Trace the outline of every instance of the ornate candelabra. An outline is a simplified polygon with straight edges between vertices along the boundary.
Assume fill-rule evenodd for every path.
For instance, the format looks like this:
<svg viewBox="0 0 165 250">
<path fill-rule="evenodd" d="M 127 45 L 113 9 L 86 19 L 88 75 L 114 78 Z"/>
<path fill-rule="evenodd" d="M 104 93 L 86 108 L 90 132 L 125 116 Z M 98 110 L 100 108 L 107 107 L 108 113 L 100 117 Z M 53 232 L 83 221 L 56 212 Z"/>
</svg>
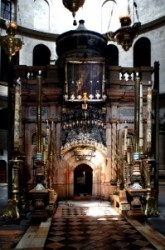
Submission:
<svg viewBox="0 0 165 250">
<path fill-rule="evenodd" d="M 3 211 L 2 211 L 0 215 L 0 219 L 9 220 L 16 220 L 20 218 L 19 204 L 20 200 L 19 193 L 19 187 L 20 189 L 19 181 L 20 169 L 22 169 L 22 165 L 23 161 L 21 158 L 20 149 L 20 123 L 22 122 L 20 118 L 21 94 L 21 82 L 19 78 L 16 83 L 15 92 L 15 104 L 14 113 L 15 111 L 14 120 L 14 147 L 12 155 L 12 159 L 9 161 L 11 164 L 13 170 L 12 179 L 12 189 L 11 194 L 12 192 L 12 197 L 13 198 L 9 199 L 7 208 Z"/>
<path fill-rule="evenodd" d="M 132 27 L 130 24 L 131 24 L 131 20 L 130 16 L 124 16 L 120 18 L 121 27 L 119 29 L 114 32 L 109 32 L 106 34 L 109 41 L 113 41 L 118 43 L 117 44 L 121 45 L 124 50 L 127 51 L 130 49 L 135 38 L 137 36 L 141 26 L 141 23 L 139 22 L 135 23 Z"/>
<path fill-rule="evenodd" d="M 1 46 L 5 51 L 5 52 L 8 56 L 9 57 L 9 61 L 11 61 L 12 57 L 22 48 L 23 43 L 20 38 L 15 37 L 17 28 L 17 24 L 13 21 L 9 21 L 11 22 L 6 23 L 6 27 L 7 27 L 6 31 L 7 35 L 3 36 L 0 37 L 0 42 Z"/>
<path fill-rule="evenodd" d="M 136 4 L 134 1 L 134 4 L 133 4 L 136 9 L 136 14 L 138 21 L 131 26 L 132 20 L 131 22 L 130 11 L 129 3 L 127 7 L 129 9 L 123 13 L 120 17 L 120 21 L 121 27 L 115 31 L 106 33 L 107 39 L 111 41 L 117 42 L 117 44 L 121 45 L 124 50 L 127 51 L 131 48 L 132 45 L 134 40 L 137 36 L 139 32 L 141 27 L 141 23 L 139 21 L 139 17 Z M 117 3 L 114 0 L 109 0 L 114 2 Z M 104 2 L 106 3 L 108 0 Z M 123 3 L 122 3 L 123 5 L 125 4 Z"/>
<path fill-rule="evenodd" d="M 158 208 L 157 194 L 157 190 L 155 189 L 152 190 L 151 177 L 152 170 L 155 168 L 155 160 L 149 158 L 144 160 L 144 170 L 143 168 L 145 180 L 146 196 L 146 201 L 145 214 L 148 216 L 159 216 L 160 214 L 160 212 Z M 154 185 L 155 187 L 155 182 Z"/>
<path fill-rule="evenodd" d="M 36 184 L 34 188 L 30 190 L 30 194 L 32 198 L 32 203 L 33 207 L 32 214 L 32 218 L 41 220 L 47 218 L 48 214 L 46 207 L 48 203 L 48 190 L 45 186 L 44 180 L 45 178 L 45 171 L 44 166 L 45 168 L 45 163 L 43 158 L 42 137 L 42 73 L 40 70 L 39 73 L 37 77 L 38 83 L 38 89 L 37 110 L 37 151 L 36 156 L 34 160 L 35 168 L 35 180 Z"/>
</svg>

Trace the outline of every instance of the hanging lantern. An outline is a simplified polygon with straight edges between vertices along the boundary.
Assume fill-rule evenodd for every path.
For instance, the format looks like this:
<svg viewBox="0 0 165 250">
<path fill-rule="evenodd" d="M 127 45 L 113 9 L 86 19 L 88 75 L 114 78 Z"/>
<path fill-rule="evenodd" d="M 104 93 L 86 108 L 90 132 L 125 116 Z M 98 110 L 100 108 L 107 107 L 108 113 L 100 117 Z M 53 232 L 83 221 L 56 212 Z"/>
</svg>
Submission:
<svg viewBox="0 0 165 250">
<path fill-rule="evenodd" d="M 86 0 L 63 0 L 63 4 L 71 13 L 72 11 L 73 18 L 75 18 L 76 14 L 76 13 L 80 7 L 82 7 L 85 1 Z M 77 24 L 75 20 L 74 20 L 73 24 L 75 25 Z"/>
<path fill-rule="evenodd" d="M 134 6 L 136 9 L 136 13 L 138 22 L 135 22 L 131 27 L 131 22 L 130 11 L 130 7 L 128 3 L 127 10 L 120 16 L 119 20 L 120 20 L 121 27 L 116 30 L 117 31 L 111 32 L 111 31 L 107 33 L 106 34 L 108 41 L 118 42 L 116 43 L 120 45 L 121 45 L 124 50 L 127 51 L 131 48 L 132 45 L 134 40 L 138 35 L 140 32 L 141 26 L 141 22 L 139 22 L 139 18 L 137 10 L 137 6 L 135 2 L 134 1 Z M 109 0 L 107 0 L 103 3 L 105 3 Z"/>
<path fill-rule="evenodd" d="M 12 9 L 12 6 L 13 8 L 15 4 L 13 0 L 9 0 L 11 1 L 7 1 L 10 8 L 9 14 L 10 20 L 6 21 L 6 33 L 8 33 L 4 36 L 0 36 L 0 45 L 5 51 L 6 55 L 8 55 L 9 59 L 10 62 L 12 58 L 22 47 L 23 43 L 21 39 L 16 37 L 15 37 L 17 29 L 17 25 L 15 21 L 13 19 L 12 21 L 13 14 L 15 14 Z"/>
<path fill-rule="evenodd" d="M 0 43 L 1 47 L 5 50 L 5 53 L 9 56 L 9 60 L 11 60 L 12 56 L 14 56 L 22 47 L 23 43 L 20 38 L 15 37 L 15 35 L 17 27 L 16 23 L 13 21 L 12 21 L 7 24 L 7 35 L 3 36 L 0 37 Z"/>
</svg>

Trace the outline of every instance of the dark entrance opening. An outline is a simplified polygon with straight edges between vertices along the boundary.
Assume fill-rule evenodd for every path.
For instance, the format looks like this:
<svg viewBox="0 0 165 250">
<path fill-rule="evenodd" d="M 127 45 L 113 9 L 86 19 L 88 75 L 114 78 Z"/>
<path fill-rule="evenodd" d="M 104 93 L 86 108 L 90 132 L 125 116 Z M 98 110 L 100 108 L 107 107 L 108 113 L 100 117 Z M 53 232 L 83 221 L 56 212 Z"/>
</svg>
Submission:
<svg viewBox="0 0 165 250">
<path fill-rule="evenodd" d="M 74 195 L 91 195 L 92 193 L 92 183 L 93 171 L 91 167 L 90 167 L 86 164 L 80 164 L 74 171 Z"/>
<path fill-rule="evenodd" d="M 2 160 L 0 160 L 0 183 L 7 183 L 7 166 L 6 161 Z"/>
</svg>

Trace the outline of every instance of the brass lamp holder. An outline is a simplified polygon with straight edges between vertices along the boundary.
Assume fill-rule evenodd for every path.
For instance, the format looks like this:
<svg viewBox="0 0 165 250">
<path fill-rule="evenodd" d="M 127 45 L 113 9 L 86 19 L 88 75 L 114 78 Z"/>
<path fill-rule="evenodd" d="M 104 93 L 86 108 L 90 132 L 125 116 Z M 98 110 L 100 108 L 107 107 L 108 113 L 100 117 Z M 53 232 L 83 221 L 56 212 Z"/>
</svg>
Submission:
<svg viewBox="0 0 165 250">
<path fill-rule="evenodd" d="M 124 50 L 127 51 L 129 50 L 132 45 L 133 42 L 135 38 L 138 34 L 139 31 L 141 27 L 141 23 L 140 22 L 134 23 L 131 27 L 131 20 L 130 16 L 121 16 L 120 19 L 121 27 L 117 30 L 114 32 L 109 32 L 107 33 L 107 37 L 109 41 L 117 42 L 117 44 L 121 45 Z"/>
<path fill-rule="evenodd" d="M 14 21 L 10 21 L 10 22 L 6 24 L 7 29 L 6 31 L 7 35 L 3 36 L 0 37 L 0 42 L 1 46 L 5 51 L 6 55 L 10 56 L 9 57 L 9 61 L 11 61 L 12 56 L 14 56 L 22 47 L 23 43 L 20 38 L 15 37 L 17 28 L 17 24 Z"/>
<path fill-rule="evenodd" d="M 19 220 L 20 218 L 19 203 L 20 199 L 19 194 L 19 172 L 23 161 L 16 156 L 10 161 L 13 167 L 13 173 L 12 190 L 12 198 L 8 200 L 8 205 L 0 214 L 0 220 L 8 221 L 12 221 Z"/>
</svg>

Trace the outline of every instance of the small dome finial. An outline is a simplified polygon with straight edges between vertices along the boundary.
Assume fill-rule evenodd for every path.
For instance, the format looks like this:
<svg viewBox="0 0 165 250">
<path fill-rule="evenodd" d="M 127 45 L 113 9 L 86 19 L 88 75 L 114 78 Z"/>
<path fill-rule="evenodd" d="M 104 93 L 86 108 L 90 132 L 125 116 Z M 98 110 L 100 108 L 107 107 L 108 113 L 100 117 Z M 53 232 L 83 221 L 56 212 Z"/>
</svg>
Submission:
<svg viewBox="0 0 165 250">
<path fill-rule="evenodd" d="M 84 25 L 85 21 L 81 19 L 80 21 L 79 19 L 79 25 L 77 29 L 82 29 L 80 30 L 84 29 L 82 30 L 86 29 Z"/>
</svg>

